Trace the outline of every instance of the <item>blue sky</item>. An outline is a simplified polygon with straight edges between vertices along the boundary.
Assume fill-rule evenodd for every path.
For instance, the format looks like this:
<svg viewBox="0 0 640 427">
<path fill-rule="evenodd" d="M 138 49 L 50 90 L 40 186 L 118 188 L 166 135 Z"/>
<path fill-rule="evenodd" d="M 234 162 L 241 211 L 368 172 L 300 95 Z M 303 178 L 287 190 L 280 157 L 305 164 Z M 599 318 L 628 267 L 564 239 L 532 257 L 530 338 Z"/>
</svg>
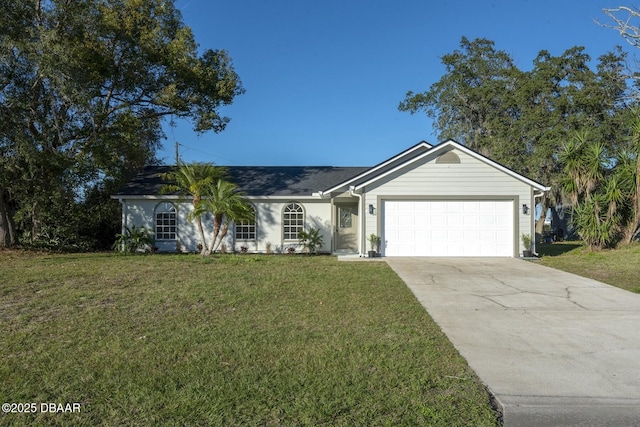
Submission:
<svg viewBox="0 0 640 427">
<path fill-rule="evenodd" d="M 182 12 L 184 23 L 191 27 L 201 48 L 224 49 L 228 51 L 247 91 L 221 112 L 232 119 L 224 132 L 198 135 L 187 122 L 165 127 L 167 139 L 159 156 L 166 163 L 174 163 L 174 142 L 178 140 L 183 161 L 207 161 L 222 165 L 311 165 L 366 166 L 376 164 L 422 140 L 435 144 L 439 142 L 426 115 L 398 111 L 397 106 L 409 90 L 421 93 L 445 73 L 440 58 L 458 48 L 462 35 L 472 39 L 483 37 L 494 41 L 496 48 L 510 53 L 519 68 L 527 71 L 539 51 L 545 49 L 555 56 L 576 45 L 584 46 L 593 59 L 619 45 L 628 51 L 635 52 L 614 30 L 600 27 L 594 21 L 608 22 L 602 8 L 631 4 L 591 0 L 367 0 L 176 0 L 175 5 Z"/>
</svg>

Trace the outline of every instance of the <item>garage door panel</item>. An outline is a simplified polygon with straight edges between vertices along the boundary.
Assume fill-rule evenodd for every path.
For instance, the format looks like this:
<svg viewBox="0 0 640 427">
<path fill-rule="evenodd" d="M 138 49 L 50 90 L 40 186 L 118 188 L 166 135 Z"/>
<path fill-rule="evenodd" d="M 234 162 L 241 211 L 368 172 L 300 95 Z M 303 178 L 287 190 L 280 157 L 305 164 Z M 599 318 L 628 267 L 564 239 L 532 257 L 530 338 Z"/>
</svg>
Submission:
<svg viewBox="0 0 640 427">
<path fill-rule="evenodd" d="M 439 213 L 446 212 L 446 206 L 445 202 L 431 202 L 430 205 L 429 203 L 431 212 L 436 213 L 441 212 Z"/>
<path fill-rule="evenodd" d="M 448 216 L 446 221 L 446 225 L 454 227 L 457 227 L 462 226 L 463 222 L 463 217 L 456 212 Z"/>
<path fill-rule="evenodd" d="M 385 256 L 513 256 L 513 201 L 444 201 L 396 201 L 384 203 Z"/>
<path fill-rule="evenodd" d="M 398 226 L 403 227 L 409 227 L 414 225 L 414 217 L 409 215 L 404 214 L 400 214 L 398 217 L 397 222 Z"/>
<path fill-rule="evenodd" d="M 475 202 L 466 202 L 462 204 L 462 211 L 467 212 L 475 213 L 479 211 L 480 210 L 479 205 L 479 203 Z"/>
<path fill-rule="evenodd" d="M 477 215 L 466 215 L 464 216 L 463 217 L 463 225 L 466 227 L 477 227 L 478 223 L 479 223 L 479 219 Z"/>
<path fill-rule="evenodd" d="M 433 214 L 430 216 L 430 220 L 429 222 L 431 226 L 436 227 L 443 227 L 447 225 L 447 217 L 446 215 L 438 214 Z"/>
<path fill-rule="evenodd" d="M 417 242 L 428 242 L 431 237 L 431 232 L 430 234 L 428 228 L 424 227 L 420 228 L 416 228 L 415 233 L 415 238 Z"/>
<path fill-rule="evenodd" d="M 463 239 L 463 231 L 458 228 L 455 228 L 447 230 L 447 240 L 449 240 L 451 245 L 451 243 L 455 243 Z"/>
<path fill-rule="evenodd" d="M 480 240 L 480 230 L 478 229 L 467 229 L 463 230 L 463 236 L 464 240 L 469 240 L 473 242 L 479 242 Z"/>
<path fill-rule="evenodd" d="M 478 218 L 479 218 L 479 223 L 480 225 L 489 226 L 496 224 L 496 217 L 492 215 L 481 214 Z"/>
<path fill-rule="evenodd" d="M 398 239 L 402 242 L 413 242 L 416 238 L 415 234 L 415 230 L 411 229 L 399 229 L 397 233 Z"/>
<path fill-rule="evenodd" d="M 427 230 L 427 234 L 428 233 L 431 241 L 440 241 L 446 239 L 447 239 L 448 235 L 447 230 L 444 228 L 438 228 L 431 230 Z"/>
</svg>

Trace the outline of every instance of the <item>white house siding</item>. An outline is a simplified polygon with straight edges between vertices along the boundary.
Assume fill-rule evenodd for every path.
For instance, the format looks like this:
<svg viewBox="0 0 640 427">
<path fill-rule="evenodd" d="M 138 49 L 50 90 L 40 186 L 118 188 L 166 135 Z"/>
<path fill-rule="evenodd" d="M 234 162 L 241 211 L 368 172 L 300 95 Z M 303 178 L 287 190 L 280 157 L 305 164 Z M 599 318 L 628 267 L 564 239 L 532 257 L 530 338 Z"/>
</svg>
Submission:
<svg viewBox="0 0 640 427">
<path fill-rule="evenodd" d="M 321 251 L 331 251 L 331 205 L 329 200 L 292 198 L 288 199 L 267 199 L 251 198 L 250 201 L 256 211 L 257 238 L 253 240 L 241 240 L 235 241 L 235 231 L 232 225 L 227 236 L 223 242 L 229 251 L 234 250 L 239 251 L 242 246 L 246 246 L 249 252 L 266 252 L 267 243 L 271 243 L 271 251 L 284 250 L 293 245 L 299 251 L 298 240 L 288 241 L 283 240 L 282 219 L 283 208 L 292 201 L 302 205 L 305 213 L 305 228 L 320 228 L 324 243 Z M 185 252 L 196 252 L 199 241 L 197 227 L 187 219 L 188 215 L 192 210 L 192 205 L 188 203 L 182 203 L 164 198 L 155 197 L 153 198 L 125 199 L 126 207 L 123 211 L 123 225 L 143 227 L 151 232 L 155 232 L 154 214 L 157 204 L 165 202 L 171 202 L 177 207 L 177 239 L 179 243 L 179 250 Z M 156 245 L 160 251 L 172 252 L 176 250 L 176 243 L 159 241 Z M 204 224 L 206 237 L 208 242 L 211 235 L 213 224 L 210 217 L 205 217 Z"/>
<path fill-rule="evenodd" d="M 248 198 L 256 210 L 257 216 L 257 239 L 253 241 L 237 240 L 234 247 L 239 250 L 241 246 L 246 246 L 250 252 L 266 252 L 267 243 L 271 243 L 271 251 L 285 251 L 290 247 L 295 247 L 299 252 L 300 248 L 297 240 L 283 240 L 282 218 L 284 207 L 290 203 L 298 203 L 303 207 L 305 215 L 305 229 L 319 228 L 324 241 L 321 251 L 331 251 L 331 206 L 330 201 L 313 198 L 270 199 L 258 198 Z"/>
<path fill-rule="evenodd" d="M 431 199 L 442 200 L 459 198 L 465 200 L 477 199 L 486 200 L 493 198 L 513 198 L 515 205 L 514 210 L 516 217 L 514 228 L 514 246 L 519 252 L 523 250 L 519 236 L 523 233 L 531 233 L 532 225 L 532 190 L 529 185 L 459 150 L 454 150 L 460 159 L 460 163 L 448 164 L 437 164 L 434 157 L 428 156 L 365 187 L 365 206 L 374 205 L 376 209 L 374 214 L 365 213 L 365 236 L 375 233 L 382 234 L 383 214 L 383 203 L 384 199 L 395 200 L 427 200 Z M 522 214 L 522 204 L 527 204 L 530 209 L 530 215 Z"/>
<path fill-rule="evenodd" d="M 173 252 L 177 250 L 184 252 L 196 252 L 199 241 L 197 226 L 188 220 L 188 215 L 192 208 L 191 203 L 178 203 L 177 199 L 155 198 L 146 198 L 142 199 L 125 199 L 126 208 L 123 220 L 123 224 L 130 227 L 134 225 L 138 227 L 143 227 L 152 234 L 155 234 L 155 209 L 158 204 L 168 202 L 172 203 L 177 208 L 177 241 L 179 245 L 178 247 L 174 241 L 156 241 L 155 244 L 161 252 Z M 210 227 L 206 227 L 205 232 L 208 236 L 212 228 L 212 223 Z M 210 225 L 205 222 L 205 226 Z"/>
</svg>

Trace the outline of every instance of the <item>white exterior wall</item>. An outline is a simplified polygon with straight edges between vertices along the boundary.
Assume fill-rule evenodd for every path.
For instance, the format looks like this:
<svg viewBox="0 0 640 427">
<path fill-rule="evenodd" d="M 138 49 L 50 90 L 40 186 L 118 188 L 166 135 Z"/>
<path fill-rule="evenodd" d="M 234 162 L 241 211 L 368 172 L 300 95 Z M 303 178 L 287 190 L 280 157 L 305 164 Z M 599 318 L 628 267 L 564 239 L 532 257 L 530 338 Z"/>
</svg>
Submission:
<svg viewBox="0 0 640 427">
<path fill-rule="evenodd" d="M 253 241 L 247 241 L 239 240 L 234 243 L 238 251 L 241 246 L 247 246 L 250 252 L 266 252 L 267 243 L 270 243 L 272 252 L 285 251 L 292 246 L 300 250 L 297 240 L 284 240 L 282 222 L 283 210 L 288 203 L 298 203 L 304 208 L 305 229 L 319 228 L 323 239 L 323 245 L 320 251 L 327 252 L 331 250 L 331 205 L 329 200 L 314 199 L 271 199 L 249 198 L 257 213 L 257 239 Z"/>
<path fill-rule="evenodd" d="M 288 247 L 293 246 L 300 250 L 297 240 L 283 240 L 282 216 L 284 207 L 293 201 L 303 206 L 305 216 L 305 229 L 320 228 L 324 243 L 320 251 L 327 252 L 331 250 L 331 205 L 330 200 L 312 199 L 265 199 L 251 198 L 250 202 L 256 210 L 256 222 L 257 240 L 241 240 L 235 241 L 235 230 L 232 224 L 223 242 L 229 251 L 235 250 L 240 251 L 241 246 L 246 246 L 249 252 L 265 252 L 267 243 L 271 243 L 271 249 L 274 253 L 279 250 L 285 251 Z M 187 219 L 188 215 L 192 208 L 191 203 L 179 203 L 174 199 L 154 197 L 135 199 L 125 199 L 123 207 L 123 225 L 142 227 L 155 234 L 155 209 L 158 204 L 171 201 L 177 209 L 177 235 L 180 251 L 185 252 L 195 252 L 200 241 L 196 225 Z M 158 241 L 156 245 L 160 251 L 172 252 L 176 250 L 175 243 Z M 213 225 L 211 217 L 205 217 L 203 223 L 205 230 L 205 235 L 208 243 L 212 232 Z"/>
<path fill-rule="evenodd" d="M 146 198 L 144 199 L 125 199 L 126 207 L 123 220 L 123 225 L 131 226 L 144 227 L 146 230 L 155 235 L 155 209 L 159 204 L 169 202 L 173 204 L 177 210 L 177 242 L 179 242 L 179 251 L 184 252 L 196 252 L 199 239 L 196 225 L 188 220 L 188 215 L 192 208 L 191 203 L 178 203 L 177 199 L 153 198 Z M 172 252 L 176 251 L 176 243 L 171 241 L 156 241 L 156 245 L 161 252 Z M 208 237 L 212 229 L 212 224 L 208 224 L 205 220 L 205 232 Z"/>
<path fill-rule="evenodd" d="M 532 188 L 527 184 L 459 150 L 452 150 L 460 157 L 460 163 L 448 164 L 437 164 L 434 157 L 428 156 L 421 160 L 387 176 L 365 187 L 364 202 L 365 206 L 372 205 L 376 207 L 374 216 L 365 209 L 365 229 L 363 235 L 368 236 L 372 233 L 382 235 L 383 213 L 382 199 L 403 197 L 405 200 L 434 198 L 453 199 L 457 196 L 469 199 L 474 197 L 487 199 L 494 196 L 515 198 L 514 214 L 515 218 L 514 231 L 514 248 L 518 248 L 519 254 L 523 249 L 520 236 L 524 232 L 532 235 L 533 217 L 533 197 Z M 528 216 L 522 213 L 522 204 L 527 204 L 530 210 Z"/>
</svg>

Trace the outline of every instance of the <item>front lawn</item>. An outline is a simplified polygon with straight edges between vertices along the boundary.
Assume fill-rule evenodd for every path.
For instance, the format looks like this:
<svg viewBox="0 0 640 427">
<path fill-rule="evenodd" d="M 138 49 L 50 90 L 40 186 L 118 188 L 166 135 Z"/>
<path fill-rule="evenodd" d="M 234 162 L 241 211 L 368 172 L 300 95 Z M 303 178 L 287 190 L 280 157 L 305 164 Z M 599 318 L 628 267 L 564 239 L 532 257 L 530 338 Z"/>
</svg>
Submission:
<svg viewBox="0 0 640 427">
<path fill-rule="evenodd" d="M 580 242 L 563 242 L 550 244 L 540 244 L 536 248 L 541 256 L 541 264 L 554 268 L 597 280 L 636 293 L 640 293 L 640 244 L 636 243 L 629 246 L 614 250 L 604 250 L 597 252 L 592 252 Z"/>
<path fill-rule="evenodd" d="M 215 259 L 189 255 L 120 256 L 109 254 L 48 255 L 0 251 L 0 356 L 0 401 L 20 403 L 80 403 L 81 413 L 37 413 L 0 413 L 0 425 L 126 425 L 307 426 L 397 425 L 490 426 L 498 423 L 485 388 L 403 283 L 385 263 L 342 263 L 331 257 L 228 255 Z"/>
</svg>

